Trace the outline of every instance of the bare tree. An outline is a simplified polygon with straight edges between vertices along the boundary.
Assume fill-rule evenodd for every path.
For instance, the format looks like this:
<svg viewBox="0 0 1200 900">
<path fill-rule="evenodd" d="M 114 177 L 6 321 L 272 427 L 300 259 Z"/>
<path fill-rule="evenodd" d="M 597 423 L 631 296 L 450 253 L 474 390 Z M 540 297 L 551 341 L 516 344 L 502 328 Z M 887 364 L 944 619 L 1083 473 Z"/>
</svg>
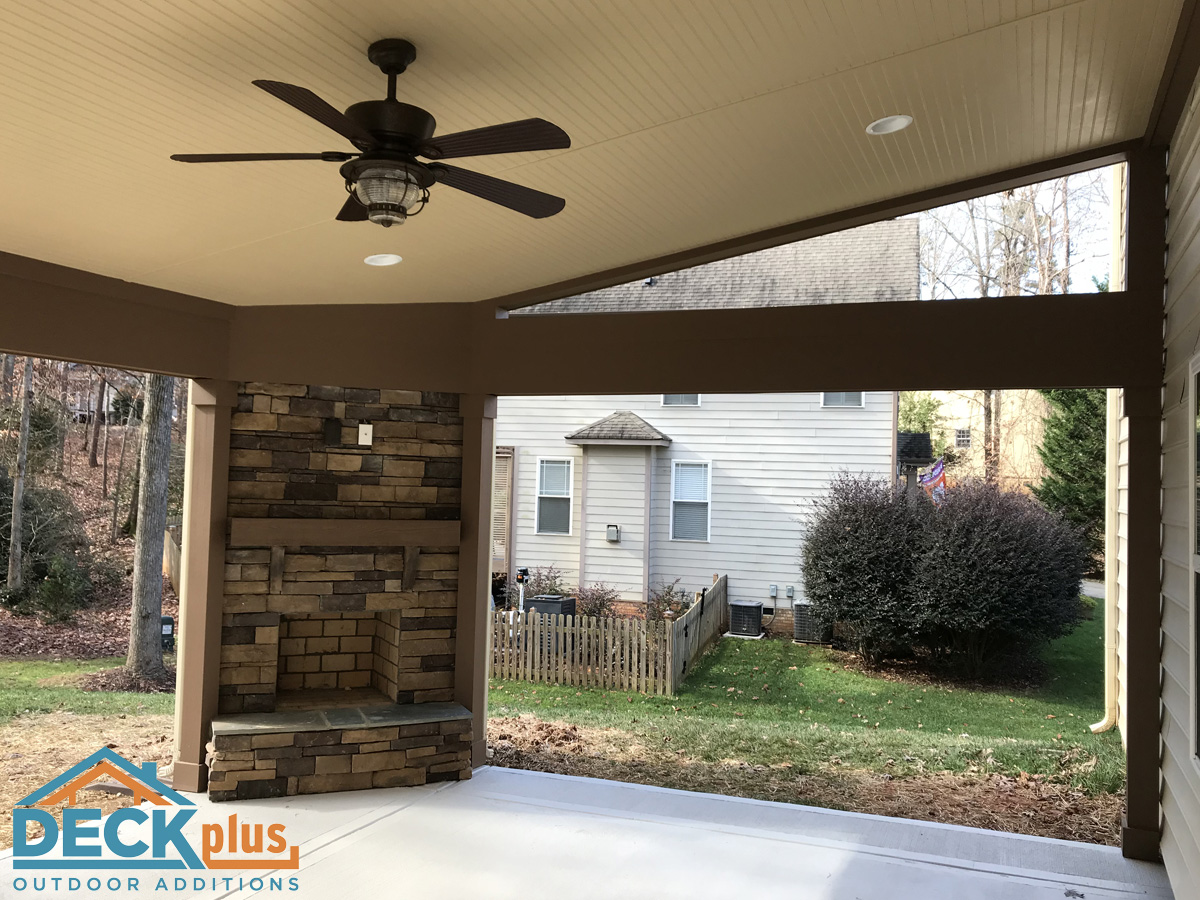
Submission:
<svg viewBox="0 0 1200 900">
<path fill-rule="evenodd" d="M 162 567 L 164 535 L 167 515 L 173 391 L 174 386 L 172 377 L 150 374 L 146 380 L 141 459 L 141 487 L 137 501 L 139 526 L 135 545 L 133 595 L 129 644 L 126 666 L 141 678 L 152 678 L 164 675 L 160 627 L 162 592 Z"/>
<path fill-rule="evenodd" d="M 98 446 L 102 416 L 104 415 L 104 402 L 107 390 L 107 379 L 102 372 L 99 376 L 99 387 L 97 393 L 97 406 L 93 423 L 91 438 L 91 446 L 89 458 L 89 466 L 95 469 L 98 465 Z"/>
<path fill-rule="evenodd" d="M 1005 191 L 922 213 L 921 217 L 920 254 L 922 293 L 926 299 L 949 299 L 961 297 L 995 297 L 1063 293 L 1071 290 L 1071 267 L 1078 262 L 1079 237 L 1108 228 L 1107 218 L 1087 215 L 1095 206 L 1107 202 L 1104 173 L 1090 172 Z M 984 478 L 997 481 L 1007 425 L 999 389 L 984 389 L 979 392 L 983 415 Z"/>
<path fill-rule="evenodd" d="M 4 354 L 2 366 L 0 366 L 0 402 L 11 405 L 13 398 L 15 375 L 15 357 L 11 354 Z"/>
<path fill-rule="evenodd" d="M 15 476 L 14 476 L 7 578 L 7 586 L 10 591 L 19 591 L 23 585 L 23 560 L 22 545 L 24 536 L 23 517 L 24 494 L 29 438 L 31 409 L 33 400 L 33 360 L 27 357 L 24 363 L 22 403 Z"/>
</svg>

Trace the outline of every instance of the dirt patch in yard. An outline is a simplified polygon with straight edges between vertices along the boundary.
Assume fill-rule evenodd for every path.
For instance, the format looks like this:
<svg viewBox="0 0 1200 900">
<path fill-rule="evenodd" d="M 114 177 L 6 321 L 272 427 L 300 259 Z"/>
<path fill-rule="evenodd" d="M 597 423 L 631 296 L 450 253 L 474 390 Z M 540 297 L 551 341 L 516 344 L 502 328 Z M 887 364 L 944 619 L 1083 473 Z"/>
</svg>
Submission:
<svg viewBox="0 0 1200 900">
<path fill-rule="evenodd" d="M 493 752 L 492 765 L 604 779 L 985 828 L 994 830 L 1115 846 L 1119 844 L 1123 796 L 1110 794 L 1087 794 L 1034 777 L 972 776 L 943 773 L 902 779 L 865 772 L 808 775 L 798 773 L 787 763 L 767 767 L 729 759 L 716 763 L 659 751 L 651 752 L 618 729 L 583 728 L 573 724 L 546 722 L 529 715 L 489 720 L 488 743 Z"/>
<path fill-rule="evenodd" d="M 103 691 L 145 693 L 174 693 L 176 686 L 176 674 L 175 669 L 168 667 L 160 678 L 142 678 L 122 666 L 79 675 L 75 684 L 85 691 Z"/>
<path fill-rule="evenodd" d="M 67 713 L 17 717 L 0 726 L 0 808 L 6 811 L 0 818 L 0 849 L 12 846 L 12 816 L 7 812 L 14 804 L 52 778 L 103 746 L 111 748 L 135 764 L 150 761 L 158 762 L 160 777 L 169 777 L 172 748 L 173 718 L 165 715 L 128 716 L 78 715 Z M 79 805 L 100 807 L 106 813 L 131 804 L 127 795 L 89 791 L 79 794 Z M 61 823 L 61 806 L 52 810 Z"/>
</svg>

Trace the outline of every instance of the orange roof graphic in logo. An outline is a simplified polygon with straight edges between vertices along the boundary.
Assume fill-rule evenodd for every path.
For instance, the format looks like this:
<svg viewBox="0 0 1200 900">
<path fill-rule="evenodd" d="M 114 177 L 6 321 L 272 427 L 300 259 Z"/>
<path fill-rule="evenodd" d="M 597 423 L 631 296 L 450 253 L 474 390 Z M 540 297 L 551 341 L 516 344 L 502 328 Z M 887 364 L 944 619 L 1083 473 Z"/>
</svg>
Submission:
<svg viewBox="0 0 1200 900">
<path fill-rule="evenodd" d="M 106 760 L 102 760 L 99 764 L 72 779 L 35 803 L 34 806 L 54 806 L 66 799 L 68 806 L 77 805 L 77 792 L 84 790 L 100 777 L 107 777 L 129 788 L 132 792 L 134 806 L 146 801 L 156 805 L 168 806 L 172 804 L 161 793 L 136 779 Z"/>
<path fill-rule="evenodd" d="M 134 804 L 148 802 L 154 805 L 179 805 L 194 806 L 193 802 L 162 782 L 157 775 L 157 763 L 151 762 L 135 765 L 107 748 L 102 748 L 18 802 L 13 806 L 53 806 L 64 801 L 69 805 L 76 805 L 78 793 L 101 777 L 107 777 L 129 788 L 133 794 Z"/>
</svg>

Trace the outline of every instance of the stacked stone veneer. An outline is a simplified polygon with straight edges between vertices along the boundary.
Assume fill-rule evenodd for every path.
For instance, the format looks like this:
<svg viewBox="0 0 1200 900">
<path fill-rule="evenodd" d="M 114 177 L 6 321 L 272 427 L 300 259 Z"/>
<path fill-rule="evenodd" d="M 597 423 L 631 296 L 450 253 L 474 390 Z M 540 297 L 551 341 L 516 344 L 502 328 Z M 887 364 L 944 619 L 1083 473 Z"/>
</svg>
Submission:
<svg viewBox="0 0 1200 900">
<path fill-rule="evenodd" d="M 417 785 L 429 782 L 470 779 L 471 729 L 470 715 L 460 708 L 446 711 L 444 720 L 406 724 L 401 713 L 390 720 L 396 724 L 374 724 L 389 721 L 386 713 L 376 714 L 373 722 L 362 715 L 370 710 L 343 710 L 341 718 L 358 718 L 358 724 L 339 728 L 330 726 L 338 721 L 332 714 L 297 714 L 297 730 L 282 731 L 261 721 L 270 717 L 233 717 L 259 720 L 238 733 L 239 726 L 217 720 L 208 750 L 209 798 L 215 801 L 250 799 L 312 793 Z"/>
<path fill-rule="evenodd" d="M 219 714 L 274 711 L 278 691 L 371 686 L 397 703 L 444 701 L 452 698 L 459 548 L 422 548 L 412 586 L 405 591 L 405 552 L 399 547 L 341 547 L 227 548 L 222 633 Z M 462 426 L 456 394 L 298 385 L 252 383 L 241 385 L 232 421 L 228 513 L 231 518 L 384 519 L 459 519 L 460 513 Z M 373 443 L 368 447 L 357 445 L 359 423 L 373 425 Z"/>
</svg>

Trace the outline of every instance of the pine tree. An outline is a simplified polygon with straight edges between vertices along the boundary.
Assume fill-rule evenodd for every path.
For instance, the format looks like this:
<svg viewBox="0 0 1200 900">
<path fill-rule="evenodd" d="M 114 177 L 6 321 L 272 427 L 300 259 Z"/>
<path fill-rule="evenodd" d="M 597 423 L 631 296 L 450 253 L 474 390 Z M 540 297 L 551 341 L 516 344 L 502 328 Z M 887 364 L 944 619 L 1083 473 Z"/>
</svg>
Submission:
<svg viewBox="0 0 1200 900">
<path fill-rule="evenodd" d="M 1090 554 L 1097 562 L 1097 569 L 1101 569 L 1104 540 L 1106 460 L 1106 392 L 1102 389 L 1053 389 L 1040 391 L 1051 404 L 1051 411 L 1045 420 L 1043 439 L 1039 454 L 1048 471 L 1040 486 L 1033 488 L 1034 495 L 1048 508 L 1059 513 L 1070 523 L 1083 530 Z"/>
</svg>

